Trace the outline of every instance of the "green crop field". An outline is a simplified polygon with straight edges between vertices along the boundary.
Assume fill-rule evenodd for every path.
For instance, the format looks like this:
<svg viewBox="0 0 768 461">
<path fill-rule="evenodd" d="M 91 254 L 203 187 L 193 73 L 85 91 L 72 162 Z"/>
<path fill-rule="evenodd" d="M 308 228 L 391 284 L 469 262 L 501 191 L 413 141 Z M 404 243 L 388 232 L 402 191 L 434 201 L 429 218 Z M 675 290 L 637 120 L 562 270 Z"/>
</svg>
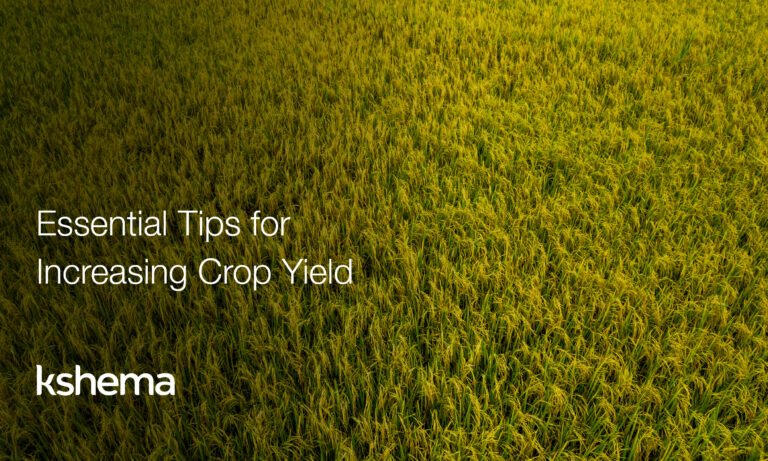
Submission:
<svg viewBox="0 0 768 461">
<path fill-rule="evenodd" d="M 763 1 L 430 1 L 156 1 L 0 0 L 0 459 L 535 459 L 768 460 L 768 7 Z M 40 285 L 37 259 L 53 263 L 192 263 L 206 257 L 251 265 L 301 257 L 318 262 L 353 260 L 356 272 L 352 285 L 292 286 L 284 276 L 262 287 L 191 284 L 179 293 L 164 286 Z M 89 216 L 186 209 L 245 218 L 253 211 L 292 217 L 284 238 L 125 238 L 40 238 L 37 210 Z M 176 396 L 36 396 L 36 364 L 59 373 L 79 365 L 92 372 L 170 372 L 176 377 Z"/>
</svg>

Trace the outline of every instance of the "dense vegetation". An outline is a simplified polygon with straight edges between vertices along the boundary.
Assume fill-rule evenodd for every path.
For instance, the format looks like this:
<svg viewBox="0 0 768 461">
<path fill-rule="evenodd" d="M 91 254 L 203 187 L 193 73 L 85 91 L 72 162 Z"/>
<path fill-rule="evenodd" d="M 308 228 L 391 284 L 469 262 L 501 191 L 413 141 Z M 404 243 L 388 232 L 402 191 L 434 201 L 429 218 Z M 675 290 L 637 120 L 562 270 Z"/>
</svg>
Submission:
<svg viewBox="0 0 768 461">
<path fill-rule="evenodd" d="M 117 457 L 387 459 L 766 459 L 768 451 L 768 11 L 763 1 L 675 2 L 373 1 L 175 2 L 0 1 L 0 120 L 2 237 L 0 275 L 0 456 L 80 459 Z M 354 259 L 360 270 L 349 287 L 294 287 L 282 280 L 262 288 L 193 286 L 179 294 L 162 286 L 65 288 L 35 284 L 37 257 L 57 262 L 192 262 L 204 255 L 253 264 L 291 257 Z M 207 244 L 193 239 L 39 239 L 35 211 L 45 208 L 86 215 L 187 208 L 245 216 L 254 209 L 293 217 L 285 239 L 232 238 Z M 35 365 L 58 371 L 81 365 L 91 371 L 170 371 L 179 381 L 176 397 L 35 397 Z"/>
</svg>

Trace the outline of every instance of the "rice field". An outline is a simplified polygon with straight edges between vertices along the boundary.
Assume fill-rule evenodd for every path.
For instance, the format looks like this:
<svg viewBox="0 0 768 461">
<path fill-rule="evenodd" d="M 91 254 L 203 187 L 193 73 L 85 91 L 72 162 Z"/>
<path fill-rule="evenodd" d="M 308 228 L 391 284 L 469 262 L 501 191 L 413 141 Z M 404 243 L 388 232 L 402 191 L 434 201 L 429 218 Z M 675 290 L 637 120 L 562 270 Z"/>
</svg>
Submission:
<svg viewBox="0 0 768 461">
<path fill-rule="evenodd" d="M 148 1 L 0 0 L 0 459 L 449 459 L 762 460 L 768 458 L 768 9 L 761 1 L 445 1 Z M 280 260 L 354 261 L 354 284 L 321 286 L 293 285 L 285 276 L 261 287 L 191 284 L 179 292 L 164 286 L 58 286 L 37 284 L 38 258 L 54 263 L 193 263 L 209 257 L 235 263 L 279 265 Z M 246 218 L 253 212 L 292 217 L 284 237 L 190 238 L 42 238 L 37 235 L 37 211 L 43 209 L 88 216 L 187 209 Z M 176 396 L 35 396 L 35 364 L 53 370 L 168 372 L 176 377 Z"/>
</svg>

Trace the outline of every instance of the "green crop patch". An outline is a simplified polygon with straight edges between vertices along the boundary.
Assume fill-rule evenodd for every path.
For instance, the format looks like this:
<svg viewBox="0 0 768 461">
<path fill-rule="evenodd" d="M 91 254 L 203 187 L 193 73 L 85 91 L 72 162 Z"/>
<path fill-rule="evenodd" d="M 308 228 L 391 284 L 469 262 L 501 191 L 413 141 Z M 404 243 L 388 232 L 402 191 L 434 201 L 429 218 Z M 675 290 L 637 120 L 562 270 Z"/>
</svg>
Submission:
<svg viewBox="0 0 768 461">
<path fill-rule="evenodd" d="M 530 459 L 763 460 L 768 456 L 768 11 L 763 1 L 680 2 L 576 1 L 231 1 L 217 2 L 0 0 L 0 459 Z"/>
</svg>

